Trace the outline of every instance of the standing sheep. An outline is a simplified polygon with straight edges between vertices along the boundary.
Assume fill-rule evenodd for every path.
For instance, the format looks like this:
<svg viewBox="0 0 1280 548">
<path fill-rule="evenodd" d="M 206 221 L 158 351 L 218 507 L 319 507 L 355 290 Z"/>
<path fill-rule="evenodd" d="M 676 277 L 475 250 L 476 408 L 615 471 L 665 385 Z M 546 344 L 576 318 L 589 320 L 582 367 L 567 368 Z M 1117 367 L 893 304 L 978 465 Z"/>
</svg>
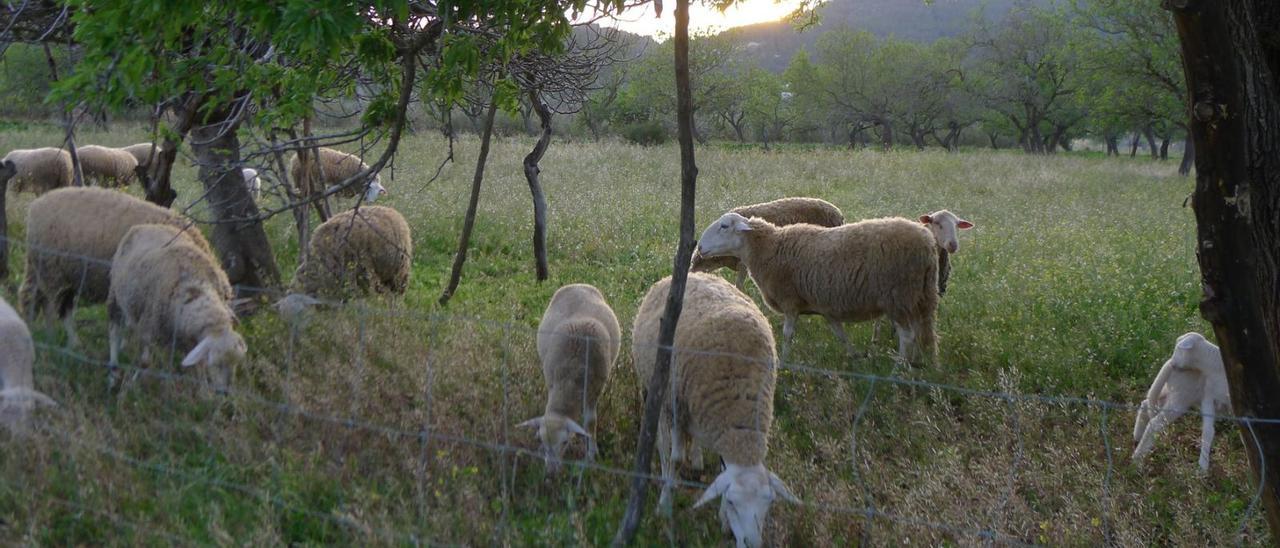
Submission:
<svg viewBox="0 0 1280 548">
<path fill-rule="evenodd" d="M 928 227 L 935 238 L 938 248 L 939 276 L 939 295 L 945 295 L 950 272 L 949 255 L 958 252 L 959 246 L 957 229 L 970 229 L 975 225 L 967 220 L 962 219 L 945 209 L 929 214 L 919 216 L 920 222 Z"/>
<path fill-rule="evenodd" d="M 746 217 L 758 217 L 779 226 L 801 223 L 807 223 L 827 227 L 834 227 L 844 224 L 844 215 L 835 205 L 820 199 L 801 197 L 790 197 L 752 205 L 738 207 L 730 211 Z M 691 263 L 691 270 L 697 272 L 710 272 L 726 266 L 737 273 L 736 288 L 743 289 L 747 272 L 741 268 L 739 260 L 731 256 L 722 256 L 713 258 L 705 257 L 695 250 Z"/>
<path fill-rule="evenodd" d="M 537 348 L 548 393 L 543 415 L 517 425 L 537 429 L 546 466 L 552 472 L 558 472 L 565 447 L 573 434 L 583 436 L 588 442 L 588 459 L 594 459 L 596 444 L 591 434 L 598 402 L 620 350 L 621 339 L 619 322 L 598 288 L 585 284 L 571 284 L 560 288 L 553 296 L 540 322 L 537 337 Z M 574 420 L 581 417 L 582 425 Z"/>
<path fill-rule="evenodd" d="M 312 174 L 321 184 L 313 188 L 322 188 L 337 184 L 368 168 L 366 164 L 358 156 L 325 147 L 318 147 L 312 152 L 320 161 L 312 160 L 315 164 L 315 170 Z M 380 175 L 375 175 L 365 188 L 364 200 L 368 202 L 374 202 L 380 195 L 388 192 L 380 182 Z M 297 155 L 293 155 L 290 162 L 289 173 L 291 180 L 295 186 L 302 180 L 302 166 Z M 357 191 L 356 187 L 351 187 L 338 194 L 349 197 L 356 195 Z"/>
<path fill-rule="evenodd" d="M 1215 432 L 1214 426 L 1215 414 L 1230 414 L 1231 408 L 1229 389 L 1219 348 L 1197 333 L 1191 332 L 1178 337 L 1172 357 L 1164 363 L 1139 408 L 1135 421 L 1134 440 L 1137 445 L 1132 455 L 1132 460 L 1139 463 L 1151 450 L 1157 433 L 1194 406 L 1198 406 L 1202 417 L 1202 432 L 1199 463 L 1201 471 L 1208 471 L 1211 445 Z"/>
<path fill-rule="evenodd" d="M 141 361 L 145 366 L 150 360 L 149 346 L 173 345 L 191 349 L 181 361 L 183 368 L 202 364 L 212 378 L 211 384 L 220 391 L 229 386 L 236 365 L 246 355 L 245 341 L 234 330 L 235 316 L 229 304 L 234 292 L 225 273 L 208 250 L 180 228 L 168 225 L 144 224 L 131 227 L 121 241 L 112 261 L 108 302 L 108 314 L 110 321 L 110 363 L 113 369 L 117 366 L 124 328 L 132 329 L 145 342 Z"/>
<path fill-rule="evenodd" d="M 38 403 L 54 405 L 53 401 L 43 394 L 33 389 L 34 344 L 27 326 L 12 307 L 0 297 L 0 426 L 11 429 L 23 427 L 32 408 Z"/>
<path fill-rule="evenodd" d="M 24 281 L 19 294 L 20 309 L 31 319 L 40 311 L 45 312 L 48 321 L 56 317 L 64 320 L 69 345 L 78 346 L 73 320 L 75 301 L 88 304 L 104 302 L 107 298 L 111 260 L 120 241 L 131 227 L 140 224 L 168 224 L 186 228 L 196 245 L 208 251 L 209 244 L 189 220 L 177 213 L 123 193 L 100 188 L 79 187 L 54 190 L 33 200 L 28 208 L 26 241 L 27 251 Z"/>
<path fill-rule="evenodd" d="M 21 149 L 10 151 L 0 162 L 0 187 L 12 179 L 14 192 L 30 192 L 40 195 L 54 189 L 73 186 L 74 170 L 70 154 L 66 151 L 58 148 L 46 147 L 37 149 Z"/>
<path fill-rule="evenodd" d="M 912 362 L 918 356 L 931 361 L 936 353 L 935 317 L 938 300 L 937 282 L 938 266 L 935 238 L 922 224 L 901 218 L 872 219 L 830 228 L 801 224 L 779 227 L 759 218 L 746 218 L 730 211 L 706 229 L 697 243 L 700 252 L 708 257 L 731 255 L 743 261 L 769 307 L 783 314 L 783 355 L 785 360 L 799 314 L 821 314 L 852 356 L 853 351 L 841 324 L 848 321 L 867 321 L 886 314 L 897 328 L 901 358 Z"/>
<path fill-rule="evenodd" d="M 712 450 L 721 456 L 726 466 L 695 504 L 695 509 L 723 495 L 719 513 L 722 529 L 733 532 L 739 546 L 761 546 L 765 518 L 774 499 L 780 497 L 791 502 L 799 502 L 780 479 L 764 466 L 773 414 L 773 395 L 777 375 L 774 339 L 770 326 L 758 307 L 742 293 L 718 276 L 690 272 L 683 302 L 683 310 L 676 329 L 671 369 L 673 377 L 659 424 L 658 449 L 665 482 L 659 504 L 668 505 L 677 461 L 700 462 L 700 447 Z M 670 276 L 654 284 L 647 292 L 635 317 L 632 354 L 640 384 L 646 385 L 653 374 L 658 347 L 659 327 L 670 289 Z"/>
<path fill-rule="evenodd" d="M 406 291 L 411 268 L 412 244 L 410 230 L 403 216 L 397 210 L 384 206 L 365 206 L 337 214 L 316 228 L 311 238 L 306 259 L 297 269 L 290 291 L 323 298 L 341 298 L 351 295 L 354 291 L 401 294 Z"/>
<path fill-rule="evenodd" d="M 121 149 L 130 154 L 134 157 L 138 166 L 145 168 L 149 166 L 153 158 L 163 152 L 163 147 L 149 142 L 126 146 Z"/>
<path fill-rule="evenodd" d="M 77 152 L 81 165 L 82 173 L 86 180 L 97 181 L 100 186 L 126 186 L 133 180 L 138 163 L 137 159 L 133 154 L 126 150 L 93 145 L 78 147 Z"/>
</svg>

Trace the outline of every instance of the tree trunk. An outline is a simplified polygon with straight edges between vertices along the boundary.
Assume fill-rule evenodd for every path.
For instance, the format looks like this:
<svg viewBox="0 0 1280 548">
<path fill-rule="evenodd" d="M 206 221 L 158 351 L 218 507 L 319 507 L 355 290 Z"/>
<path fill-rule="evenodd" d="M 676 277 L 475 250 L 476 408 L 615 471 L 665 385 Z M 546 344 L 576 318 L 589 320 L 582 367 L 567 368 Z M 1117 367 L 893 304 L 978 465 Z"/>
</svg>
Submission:
<svg viewBox="0 0 1280 548">
<path fill-rule="evenodd" d="M 999 150 L 998 138 L 998 134 L 994 132 L 986 132 L 989 139 L 992 150 Z"/>
<path fill-rule="evenodd" d="M 491 98 L 486 114 L 482 134 L 481 146 L 474 173 L 470 198 L 458 247 L 452 266 L 450 279 L 447 287 L 439 299 L 439 304 L 446 305 L 459 285 L 469 245 L 469 240 L 474 226 L 485 168 L 487 161 L 496 113 L 496 100 Z"/>
<path fill-rule="evenodd" d="M 8 177 L 0 181 L 0 285 L 4 285 L 8 278 L 8 258 L 9 244 L 7 226 L 7 214 L 6 209 Z"/>
<path fill-rule="evenodd" d="M 1135 132 L 1132 139 L 1130 146 L 1130 158 L 1136 158 L 1136 154 L 1139 144 L 1140 137 L 1139 133 Z"/>
<path fill-rule="evenodd" d="M 1189 175 L 1193 164 L 1195 160 L 1195 149 L 1194 140 L 1188 132 L 1184 146 L 1184 155 L 1179 167 L 1179 174 L 1184 176 Z"/>
<path fill-rule="evenodd" d="M 1118 138 L 1114 135 L 1109 135 L 1104 138 L 1106 146 L 1106 156 L 1119 156 L 1120 154 L 1118 150 Z"/>
<path fill-rule="evenodd" d="M 63 122 L 65 134 L 64 141 L 64 147 L 69 154 L 72 162 L 73 186 L 84 186 L 83 172 L 74 138 L 75 108 L 63 110 Z M 57 82 L 59 78 L 56 62 L 48 42 L 43 42 L 43 48 L 50 71 L 52 82 Z"/>
<path fill-rule="evenodd" d="M 1204 297 L 1200 304 L 1201 314 L 1213 324 L 1226 369 L 1235 415 L 1245 418 L 1240 430 L 1274 540 L 1280 537 L 1280 424 L 1247 422 L 1248 418 L 1280 420 L 1280 284 L 1280 158 L 1280 23 L 1280 2 L 1269 0 L 1170 0 L 1181 44 L 1191 108 L 1190 129 L 1195 146 L 1197 178 L 1193 204 L 1198 224 L 1197 239 Z"/>
<path fill-rule="evenodd" d="M 207 204 L 215 219 L 212 242 L 219 254 L 230 282 L 242 290 L 276 287 L 280 281 L 280 275 L 262 223 L 258 218 L 259 211 L 244 183 L 239 155 L 240 146 L 236 130 L 238 123 L 200 126 L 193 128 L 191 147 L 199 167 L 198 176 L 204 187 Z"/>
<path fill-rule="evenodd" d="M 539 180 L 540 169 L 539 163 L 549 146 L 552 135 L 552 115 L 537 91 L 530 90 L 529 95 L 533 110 L 540 120 L 541 134 L 533 149 L 523 160 L 524 173 L 531 191 L 534 215 L 533 248 L 535 259 L 536 275 L 537 281 L 544 281 L 549 277 L 546 246 L 547 205 Z"/>
<path fill-rule="evenodd" d="M 1162 137 L 1160 145 L 1159 159 L 1163 161 L 1168 159 L 1168 150 L 1170 143 L 1170 137 Z"/>
<path fill-rule="evenodd" d="M 887 151 L 891 150 L 893 146 L 894 140 L 893 130 L 891 121 L 886 117 L 881 117 L 876 120 L 876 123 L 881 127 L 881 134 L 882 150 Z"/>
<path fill-rule="evenodd" d="M 661 321 L 656 362 L 652 377 L 648 379 L 644 410 L 628 504 L 621 526 L 613 542 L 614 547 L 632 543 L 639 524 L 648 489 L 650 468 L 660 412 L 666 395 L 676 326 L 680 316 L 694 242 L 694 213 L 697 172 L 694 155 L 692 98 L 688 60 L 689 46 L 689 0 L 677 0 L 675 15 L 676 24 L 674 49 L 677 92 L 677 117 L 681 164 L 681 206 L 679 243 L 675 251 L 672 279 L 663 317 Z"/>
<path fill-rule="evenodd" d="M 1158 153 L 1153 128 L 1149 125 L 1143 128 L 1143 135 L 1148 145 L 1149 152 L 1152 159 L 1157 159 Z"/>
</svg>

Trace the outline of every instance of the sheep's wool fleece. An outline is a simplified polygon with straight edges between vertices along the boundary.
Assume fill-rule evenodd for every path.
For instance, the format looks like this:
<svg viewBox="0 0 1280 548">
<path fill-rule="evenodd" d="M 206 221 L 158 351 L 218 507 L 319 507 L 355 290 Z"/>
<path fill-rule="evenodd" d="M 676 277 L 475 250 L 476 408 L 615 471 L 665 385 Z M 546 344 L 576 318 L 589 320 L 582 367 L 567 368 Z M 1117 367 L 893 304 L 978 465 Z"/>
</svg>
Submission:
<svg viewBox="0 0 1280 548">
<path fill-rule="evenodd" d="M 885 314 L 897 323 L 935 315 L 938 298 L 938 256 L 934 236 L 922 224 L 902 218 L 883 218 L 862 221 L 831 228 L 800 224 L 778 227 L 760 219 L 748 219 L 751 230 L 744 233 L 749 252 L 745 258 L 751 277 L 761 291 L 768 307 L 783 313 L 812 313 L 840 321 L 866 321 Z"/>
<path fill-rule="evenodd" d="M 135 176 L 134 170 L 138 164 L 137 159 L 129 152 L 125 150 L 105 147 L 96 145 L 87 145 L 77 149 L 77 155 L 80 159 L 82 172 L 86 178 L 93 178 L 103 182 L 110 181 L 117 185 L 127 185 Z"/>
<path fill-rule="evenodd" d="M 297 268 L 292 290 L 323 298 L 345 298 L 354 292 L 403 294 L 407 287 L 411 267 L 412 241 L 408 224 L 399 212 L 387 206 L 364 206 L 335 215 L 316 229 L 312 236 L 306 261 Z"/>
<path fill-rule="evenodd" d="M 577 420 L 584 405 L 593 409 L 606 384 L 611 369 L 620 351 L 621 337 L 618 319 L 598 289 L 588 284 L 571 284 L 560 288 L 553 296 L 540 322 L 537 337 L 537 347 L 548 392 L 546 414 L 555 413 Z"/>
<path fill-rule="evenodd" d="M 29 388 L 33 385 L 32 368 L 34 361 L 34 345 L 29 331 L 25 323 L 11 306 L 0 296 L 0 389 L 5 389 L 18 387 Z"/>
<path fill-rule="evenodd" d="M 199 342 L 199 337 L 219 326 L 232 326 L 235 316 L 227 303 L 233 296 L 233 290 L 225 273 L 210 253 L 177 227 L 150 224 L 133 227 L 122 240 L 113 259 L 110 288 L 110 300 L 124 315 L 125 323 L 158 344 L 167 344 L 175 335 L 177 344 L 184 348 L 190 348 Z M 212 296 L 219 305 L 192 312 L 188 305 L 202 295 Z M 182 304 L 186 313 L 177 318 L 178 304 Z"/>
<path fill-rule="evenodd" d="M 757 217 L 779 226 L 804 223 L 827 227 L 835 227 L 844 224 L 844 217 L 840 209 L 825 200 L 803 197 L 789 197 L 762 203 L 735 208 L 730 211 L 749 218 Z M 739 260 L 731 256 L 704 258 L 695 250 L 693 267 L 696 271 L 707 272 L 722 268 L 739 269 Z"/>
<path fill-rule="evenodd" d="M 154 154 L 158 156 L 161 151 L 159 147 L 148 142 L 146 143 L 139 143 L 125 147 L 121 149 L 130 154 L 135 158 L 137 165 L 144 166 L 148 165 L 154 150 Z"/>
<path fill-rule="evenodd" d="M 47 147 L 36 149 L 22 149 L 10 151 L 3 159 L 14 162 L 17 171 L 11 182 L 14 192 L 31 192 L 39 195 L 54 189 L 71 186 L 74 178 L 74 170 L 70 154 L 66 151 L 58 148 Z"/>
<path fill-rule="evenodd" d="M 340 182 L 367 168 L 366 164 L 356 155 L 324 147 L 317 147 L 314 152 L 320 162 L 319 166 L 322 172 L 321 185 L 315 187 L 321 189 Z M 295 187 L 302 178 L 301 164 L 297 155 L 293 155 L 290 164 L 290 177 Z M 360 188 L 354 186 L 343 190 L 339 195 L 348 197 L 353 196 L 360 192 Z M 320 177 L 321 173 L 317 172 L 313 176 Z M 310 162 L 315 166 L 315 159 Z"/>
<path fill-rule="evenodd" d="M 63 291 L 78 291 L 81 302 L 103 302 L 107 297 L 110 264 L 120 241 L 131 227 L 140 224 L 168 224 L 186 228 L 195 244 L 206 251 L 210 250 L 209 244 L 190 221 L 173 211 L 117 191 L 99 188 L 78 187 L 54 190 L 32 201 L 27 215 L 27 239 L 28 251 L 23 291 L 37 290 L 47 298 L 53 298 Z"/>
<path fill-rule="evenodd" d="M 672 365 L 676 379 L 675 392 L 678 423 L 685 434 L 732 463 L 746 466 L 762 463 L 767 453 L 767 441 L 773 413 L 773 394 L 777 376 L 775 344 L 770 325 L 754 303 L 731 284 L 716 276 L 690 272 L 674 342 L 675 353 Z M 645 296 L 636 317 L 633 333 L 633 359 L 642 387 L 651 378 L 656 359 L 659 327 L 672 279 L 667 277 L 654 284 Z M 671 403 L 664 403 L 665 414 Z"/>
</svg>

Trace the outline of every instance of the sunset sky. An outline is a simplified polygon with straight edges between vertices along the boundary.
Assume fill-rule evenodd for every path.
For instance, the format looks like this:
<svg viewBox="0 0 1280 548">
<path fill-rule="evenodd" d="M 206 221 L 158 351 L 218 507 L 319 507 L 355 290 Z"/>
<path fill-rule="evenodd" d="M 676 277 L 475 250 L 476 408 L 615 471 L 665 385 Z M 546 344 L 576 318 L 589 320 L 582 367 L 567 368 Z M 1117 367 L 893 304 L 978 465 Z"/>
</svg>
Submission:
<svg viewBox="0 0 1280 548">
<path fill-rule="evenodd" d="M 690 29 L 695 34 L 707 31 L 720 31 L 728 28 L 781 19 L 795 9 L 799 4 L 798 0 L 783 0 L 779 2 L 772 0 L 742 0 L 723 13 L 713 7 L 696 3 L 691 6 Z M 654 17 L 651 3 L 625 12 L 614 20 L 601 20 L 600 24 L 607 26 L 615 26 L 631 33 L 653 36 L 661 40 L 670 37 L 674 28 L 674 0 L 669 0 L 664 3 L 664 8 L 661 18 Z"/>
</svg>

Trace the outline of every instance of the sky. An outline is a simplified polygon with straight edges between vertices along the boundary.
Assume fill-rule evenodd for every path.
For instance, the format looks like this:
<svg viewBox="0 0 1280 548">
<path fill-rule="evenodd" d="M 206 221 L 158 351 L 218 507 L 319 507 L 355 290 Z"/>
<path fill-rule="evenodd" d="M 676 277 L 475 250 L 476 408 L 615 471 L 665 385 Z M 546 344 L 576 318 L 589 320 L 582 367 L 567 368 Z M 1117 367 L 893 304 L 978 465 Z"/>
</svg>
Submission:
<svg viewBox="0 0 1280 548">
<path fill-rule="evenodd" d="M 695 34 L 711 31 L 718 32 L 729 28 L 763 22 L 779 20 L 792 12 L 800 4 L 799 0 L 741 0 L 732 7 L 723 13 L 711 6 L 696 2 L 690 7 L 690 31 Z M 614 26 L 632 33 L 652 36 L 660 40 L 670 37 L 674 32 L 674 0 L 669 0 L 664 3 L 664 8 L 661 18 L 654 18 L 652 2 L 647 2 L 642 6 L 627 11 L 612 20 L 606 19 L 599 22 L 602 26 Z"/>
</svg>

